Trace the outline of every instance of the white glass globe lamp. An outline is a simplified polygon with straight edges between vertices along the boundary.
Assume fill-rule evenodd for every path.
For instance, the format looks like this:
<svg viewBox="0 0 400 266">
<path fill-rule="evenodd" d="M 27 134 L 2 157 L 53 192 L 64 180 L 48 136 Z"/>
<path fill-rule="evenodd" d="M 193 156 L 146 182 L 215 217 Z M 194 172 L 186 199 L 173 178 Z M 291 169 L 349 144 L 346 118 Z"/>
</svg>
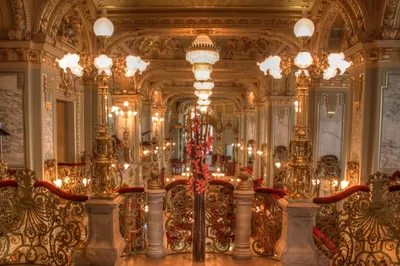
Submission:
<svg viewBox="0 0 400 266">
<path fill-rule="evenodd" d="M 295 25 L 294 28 L 294 34 L 297 35 L 295 36 L 300 38 L 303 37 L 310 37 L 313 35 L 315 28 L 314 24 L 310 19 L 306 18 L 301 18 L 303 19 L 298 20 Z"/>
</svg>

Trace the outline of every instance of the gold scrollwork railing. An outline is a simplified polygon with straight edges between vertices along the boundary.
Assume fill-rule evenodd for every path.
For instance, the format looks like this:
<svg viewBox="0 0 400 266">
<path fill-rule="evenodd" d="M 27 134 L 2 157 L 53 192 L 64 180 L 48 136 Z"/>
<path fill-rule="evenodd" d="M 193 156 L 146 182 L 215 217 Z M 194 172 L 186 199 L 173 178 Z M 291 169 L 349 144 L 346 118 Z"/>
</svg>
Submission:
<svg viewBox="0 0 400 266">
<path fill-rule="evenodd" d="M 119 189 L 119 193 L 125 197 L 124 202 L 120 206 L 120 231 L 126 242 L 126 246 L 124 252 L 125 256 L 131 255 L 138 254 L 146 250 L 147 244 L 147 199 L 143 187 L 127 187 Z"/>
<path fill-rule="evenodd" d="M 91 180 L 87 180 L 87 175 L 88 169 L 86 163 L 57 163 L 57 171 L 58 175 L 56 180 L 53 180 L 56 186 L 58 186 L 63 190 L 72 193 L 80 194 L 84 194 L 88 192 L 88 185 Z"/>
<path fill-rule="evenodd" d="M 234 191 L 234 186 L 226 181 L 220 180 L 210 180 L 208 188 L 206 192 L 206 250 L 209 252 L 226 252 L 230 251 L 234 240 L 234 233 L 235 213 L 233 193 Z"/>
<path fill-rule="evenodd" d="M 189 252 L 192 248 L 192 236 L 193 214 L 193 201 L 191 192 L 188 189 L 188 180 L 178 180 L 171 183 L 166 187 L 166 191 L 164 213 L 167 219 L 165 223 L 167 243 L 167 249 L 170 248 L 172 252 Z"/>
<path fill-rule="evenodd" d="M 28 264 L 55 265 L 59 266 L 72 265 L 72 253 L 77 250 L 82 249 L 87 236 L 87 229 L 85 221 L 84 203 L 88 198 L 87 196 L 70 194 L 62 191 L 50 183 L 43 181 L 37 181 L 33 171 L 23 171 L 16 176 L 15 180 L 6 180 L 0 181 L 0 264 Z"/>
<path fill-rule="evenodd" d="M 316 198 L 312 201 L 320 206 L 316 219 L 316 226 L 314 229 L 314 238 L 316 245 L 320 251 L 332 261 L 332 265 L 344 265 L 348 266 L 369 265 L 380 265 L 384 266 L 395 265 L 400 265 L 400 211 L 399 206 L 400 192 L 400 186 L 396 188 L 396 186 L 388 188 L 390 180 L 387 176 L 378 172 L 370 177 L 369 186 L 364 185 L 354 186 L 340 193 L 333 196 Z"/>
<path fill-rule="evenodd" d="M 261 256 L 272 257 L 276 257 L 275 246 L 281 235 L 282 229 L 282 208 L 278 205 L 278 200 L 287 194 L 282 190 L 265 188 L 256 188 L 255 193 L 252 210 L 251 236 L 252 238 L 252 248 L 255 253 Z"/>
</svg>

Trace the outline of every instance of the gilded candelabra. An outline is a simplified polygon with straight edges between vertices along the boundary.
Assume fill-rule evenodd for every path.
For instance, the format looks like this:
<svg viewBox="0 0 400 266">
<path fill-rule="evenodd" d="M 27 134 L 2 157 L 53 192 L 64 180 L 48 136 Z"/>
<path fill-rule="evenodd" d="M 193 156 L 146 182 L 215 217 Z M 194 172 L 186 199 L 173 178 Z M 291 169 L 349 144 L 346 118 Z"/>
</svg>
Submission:
<svg viewBox="0 0 400 266">
<path fill-rule="evenodd" d="M 94 56 L 85 54 L 68 54 L 58 61 L 60 67 L 66 72 L 70 71 L 74 76 L 81 77 L 85 74 L 89 76 L 94 76 L 98 86 L 98 116 L 97 135 L 93 142 L 93 162 L 89 172 L 88 180 L 89 184 L 89 190 L 94 196 L 107 197 L 113 197 L 120 186 L 122 182 L 122 178 L 121 173 L 116 166 L 115 153 L 115 144 L 113 139 L 110 135 L 109 127 L 107 122 L 108 114 L 108 101 L 110 77 L 114 75 L 118 78 L 128 78 L 133 79 L 137 73 L 141 74 L 146 68 L 149 63 L 144 61 L 139 57 L 130 55 L 125 58 L 118 57 L 110 58 L 105 53 L 105 45 L 106 41 L 113 33 L 114 27 L 111 21 L 105 17 L 105 13 L 103 13 L 103 17 L 98 19 L 94 24 L 94 32 L 98 39 L 99 48 L 97 57 L 92 60 Z"/>
<path fill-rule="evenodd" d="M 288 75 L 292 68 L 296 68 L 295 77 L 295 82 L 297 90 L 297 99 L 295 103 L 296 117 L 294 129 L 294 139 L 290 141 L 289 153 L 290 160 L 288 164 L 289 168 L 285 186 L 288 191 L 289 196 L 294 199 L 306 199 L 312 197 L 318 189 L 319 182 L 315 182 L 312 167 L 312 142 L 308 140 L 308 134 L 310 130 L 308 122 L 308 90 L 313 79 L 319 78 L 322 74 L 324 79 L 330 79 L 336 76 L 339 70 L 342 75 L 351 64 L 351 63 L 344 60 L 344 53 L 336 53 L 328 54 L 324 52 L 319 55 L 312 56 L 308 48 L 309 41 L 315 29 L 312 21 L 306 18 L 302 18 L 294 25 L 294 33 L 299 40 L 302 46 L 299 52 L 294 59 L 286 55 L 278 56 L 270 56 L 262 62 L 258 64 L 265 75 L 270 74 L 273 78 L 278 79 L 282 78 L 282 72 Z"/>
</svg>

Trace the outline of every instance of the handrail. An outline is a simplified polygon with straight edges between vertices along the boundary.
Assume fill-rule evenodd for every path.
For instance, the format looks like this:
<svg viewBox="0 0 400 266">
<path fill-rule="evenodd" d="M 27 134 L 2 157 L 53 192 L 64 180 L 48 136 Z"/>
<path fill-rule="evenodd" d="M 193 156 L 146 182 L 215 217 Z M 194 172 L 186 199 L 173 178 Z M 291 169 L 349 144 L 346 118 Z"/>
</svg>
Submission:
<svg viewBox="0 0 400 266">
<path fill-rule="evenodd" d="M 332 196 L 326 197 L 317 197 L 313 199 L 313 202 L 317 204 L 328 204 L 335 203 L 344 199 L 355 193 L 360 191 L 365 192 L 369 192 L 371 191 L 369 187 L 366 185 L 358 185 L 349 188 L 342 192 Z"/>
<path fill-rule="evenodd" d="M 283 190 L 279 189 L 267 188 L 256 188 L 255 191 L 256 193 L 273 194 L 279 196 L 281 198 L 282 198 L 288 194 Z"/>
<path fill-rule="evenodd" d="M 234 186 L 230 183 L 226 181 L 222 180 L 215 179 L 211 180 L 209 182 L 210 185 L 220 185 L 226 187 L 231 190 L 234 190 Z"/>
<path fill-rule="evenodd" d="M 136 193 L 141 193 L 145 191 L 144 187 L 123 187 L 119 189 L 118 188 L 118 192 L 119 194 Z"/>
<path fill-rule="evenodd" d="M 58 162 L 57 165 L 57 166 L 66 167 L 73 167 L 86 166 L 86 162 L 76 163 L 59 162 Z"/>
<path fill-rule="evenodd" d="M 46 181 L 36 181 L 34 185 L 33 186 L 34 188 L 43 187 L 49 190 L 49 191 L 63 199 L 72 201 L 83 202 L 87 201 L 89 199 L 88 196 L 84 195 L 73 194 L 71 193 L 65 192 L 52 184 Z"/>
<path fill-rule="evenodd" d="M 180 185 L 188 185 L 189 183 L 189 181 L 185 179 L 181 179 L 174 181 L 170 183 L 165 187 L 166 191 L 170 190 L 172 187 Z"/>
<path fill-rule="evenodd" d="M 7 187 L 18 187 L 18 183 L 14 180 L 2 180 L 4 181 L 0 181 L 0 188 Z"/>
<path fill-rule="evenodd" d="M 393 192 L 400 191 L 400 184 L 396 184 L 398 185 L 393 185 L 388 187 L 389 192 Z"/>
</svg>

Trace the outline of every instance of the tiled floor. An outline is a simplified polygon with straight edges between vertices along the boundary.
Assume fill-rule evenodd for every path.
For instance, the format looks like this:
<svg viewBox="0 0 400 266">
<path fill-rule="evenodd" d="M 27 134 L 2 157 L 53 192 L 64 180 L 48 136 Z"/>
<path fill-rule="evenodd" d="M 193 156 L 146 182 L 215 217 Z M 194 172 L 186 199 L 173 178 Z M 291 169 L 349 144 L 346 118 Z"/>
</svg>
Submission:
<svg viewBox="0 0 400 266">
<path fill-rule="evenodd" d="M 260 257 L 254 257 L 253 259 L 246 261 L 241 261 L 233 260 L 231 256 L 227 255 L 217 254 L 206 254 L 206 263 L 193 263 L 191 257 L 191 253 L 180 254 L 168 255 L 164 258 L 159 260 L 149 259 L 144 256 L 146 255 L 138 255 L 128 259 L 128 266 L 132 265 L 149 266 L 188 266 L 192 265 L 219 266 L 248 266 L 279 266 L 281 265 L 278 261 L 271 259 Z"/>
</svg>

